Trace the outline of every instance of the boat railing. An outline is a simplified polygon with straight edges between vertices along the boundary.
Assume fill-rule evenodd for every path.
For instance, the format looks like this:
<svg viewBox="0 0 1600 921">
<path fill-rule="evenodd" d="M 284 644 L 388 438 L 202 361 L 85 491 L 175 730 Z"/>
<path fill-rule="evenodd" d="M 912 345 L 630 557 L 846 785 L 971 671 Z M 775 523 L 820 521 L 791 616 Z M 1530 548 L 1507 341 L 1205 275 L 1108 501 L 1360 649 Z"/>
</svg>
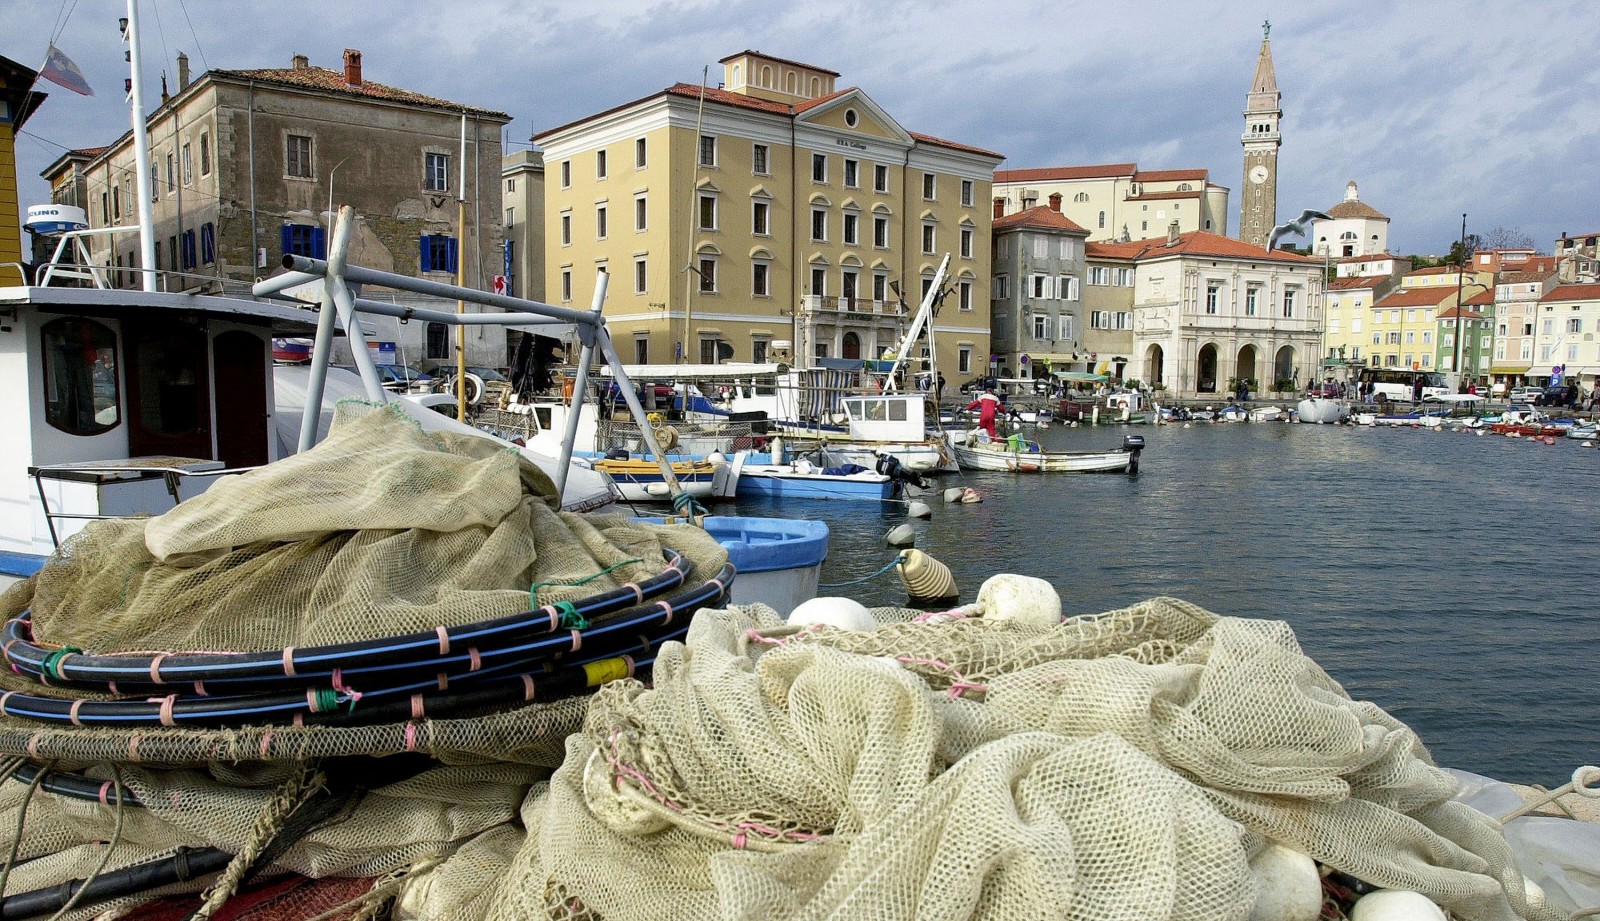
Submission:
<svg viewBox="0 0 1600 921">
<path fill-rule="evenodd" d="M 29 467 L 29 474 L 33 477 L 53 547 L 59 547 L 60 539 L 56 525 L 56 521 L 79 520 L 107 520 L 124 518 L 128 515 L 107 515 L 52 511 L 47 495 L 44 482 L 47 478 L 105 477 L 121 481 L 160 478 L 164 480 L 166 492 L 172 497 L 174 506 L 182 502 L 182 485 L 186 479 L 213 479 L 224 476 L 244 473 L 260 469 L 256 466 L 230 468 L 198 469 L 170 465 L 130 466 L 125 463 L 112 462 L 102 465 L 75 463 Z"/>
</svg>

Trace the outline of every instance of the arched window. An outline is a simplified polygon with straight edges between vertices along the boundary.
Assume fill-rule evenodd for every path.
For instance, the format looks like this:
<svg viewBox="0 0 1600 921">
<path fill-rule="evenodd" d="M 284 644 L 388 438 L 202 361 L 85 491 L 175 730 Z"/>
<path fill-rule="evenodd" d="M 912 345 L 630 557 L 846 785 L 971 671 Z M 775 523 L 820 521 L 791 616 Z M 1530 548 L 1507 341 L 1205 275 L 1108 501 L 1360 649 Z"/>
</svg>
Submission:
<svg viewBox="0 0 1600 921">
<path fill-rule="evenodd" d="M 761 86 L 765 88 L 772 88 L 772 68 L 768 65 L 763 65 L 761 72 Z"/>
<path fill-rule="evenodd" d="M 785 91 L 792 95 L 798 95 L 798 77 L 795 72 L 791 71 L 786 74 Z"/>
<path fill-rule="evenodd" d="M 1087 203 L 1090 199 L 1088 192 L 1079 192 L 1074 197 L 1074 202 L 1079 203 Z"/>
<path fill-rule="evenodd" d="M 1102 210 L 1098 215 L 1098 229 L 1104 229 L 1106 226 L 1106 212 Z"/>
<path fill-rule="evenodd" d="M 810 87 L 809 96 L 813 98 L 821 95 L 821 82 L 819 77 L 813 76 L 810 82 Z"/>
<path fill-rule="evenodd" d="M 742 67 L 736 63 L 731 70 L 731 84 L 736 87 L 742 85 Z"/>
</svg>

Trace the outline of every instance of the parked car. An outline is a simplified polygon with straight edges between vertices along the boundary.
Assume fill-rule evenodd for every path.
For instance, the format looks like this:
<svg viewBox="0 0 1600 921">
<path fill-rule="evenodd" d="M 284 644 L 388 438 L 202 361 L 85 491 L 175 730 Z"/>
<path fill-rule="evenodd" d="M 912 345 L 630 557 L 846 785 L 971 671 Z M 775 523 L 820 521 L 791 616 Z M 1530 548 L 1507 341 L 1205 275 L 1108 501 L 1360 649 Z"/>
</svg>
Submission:
<svg viewBox="0 0 1600 921">
<path fill-rule="evenodd" d="M 1559 384 L 1544 388 L 1540 395 L 1537 405 L 1552 406 L 1571 406 L 1577 400 L 1578 394 L 1574 389 L 1566 384 Z"/>
<path fill-rule="evenodd" d="M 1520 386 L 1511 389 L 1507 396 L 1507 402 L 1514 404 L 1520 404 L 1537 405 L 1543 393 L 1542 388 L 1531 386 Z"/>
<path fill-rule="evenodd" d="M 1327 398 L 1337 398 L 1343 396 L 1343 388 L 1340 384 L 1333 382 L 1322 382 L 1312 387 L 1309 392 L 1309 396 Z"/>
<path fill-rule="evenodd" d="M 499 370 L 488 367 L 468 365 L 466 369 L 468 373 L 476 375 L 486 383 L 494 383 L 498 382 L 509 383 L 509 379 Z M 457 367 L 452 364 L 442 364 L 428 370 L 435 379 L 441 379 L 453 377 Z"/>
<path fill-rule="evenodd" d="M 434 379 L 430 376 L 401 365 L 387 364 L 376 365 L 382 386 L 388 391 L 396 393 L 422 393 L 431 391 Z M 359 370 L 353 365 L 333 365 L 343 369 L 359 375 Z"/>
</svg>

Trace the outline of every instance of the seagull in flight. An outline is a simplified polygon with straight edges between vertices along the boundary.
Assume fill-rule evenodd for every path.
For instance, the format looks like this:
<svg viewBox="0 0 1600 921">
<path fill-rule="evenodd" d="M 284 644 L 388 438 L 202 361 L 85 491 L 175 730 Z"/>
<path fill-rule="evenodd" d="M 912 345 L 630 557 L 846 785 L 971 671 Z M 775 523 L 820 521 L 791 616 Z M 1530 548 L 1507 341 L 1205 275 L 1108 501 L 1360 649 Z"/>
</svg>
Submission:
<svg viewBox="0 0 1600 921">
<path fill-rule="evenodd" d="M 1297 218 L 1286 223 L 1274 227 L 1270 233 L 1267 247 L 1269 251 L 1275 249 L 1280 238 L 1289 235 L 1306 235 L 1311 220 L 1322 219 L 1331 219 L 1327 214 L 1314 210 L 1305 210 Z"/>
</svg>

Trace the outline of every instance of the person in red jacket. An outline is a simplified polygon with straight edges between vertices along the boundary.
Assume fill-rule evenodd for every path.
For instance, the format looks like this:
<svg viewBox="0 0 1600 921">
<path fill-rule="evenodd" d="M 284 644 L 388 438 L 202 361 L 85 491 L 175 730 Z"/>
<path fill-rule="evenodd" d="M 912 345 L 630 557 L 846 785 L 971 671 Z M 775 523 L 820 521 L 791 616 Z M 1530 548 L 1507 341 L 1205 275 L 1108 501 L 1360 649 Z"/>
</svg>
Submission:
<svg viewBox="0 0 1600 921">
<path fill-rule="evenodd" d="M 991 439 L 997 438 L 996 425 L 996 419 L 1001 406 L 999 398 L 994 394 L 992 387 L 988 389 L 964 408 L 968 411 L 979 409 L 979 427 L 986 431 Z"/>
</svg>

